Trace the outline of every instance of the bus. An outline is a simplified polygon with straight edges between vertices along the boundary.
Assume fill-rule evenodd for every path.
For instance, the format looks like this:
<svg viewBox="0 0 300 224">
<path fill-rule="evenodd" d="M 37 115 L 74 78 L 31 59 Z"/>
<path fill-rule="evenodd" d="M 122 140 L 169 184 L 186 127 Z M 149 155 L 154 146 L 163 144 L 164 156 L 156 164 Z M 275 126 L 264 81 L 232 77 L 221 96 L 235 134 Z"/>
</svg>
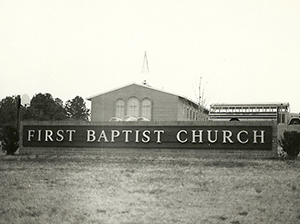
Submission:
<svg viewBox="0 0 300 224">
<path fill-rule="evenodd" d="M 290 107 L 289 103 L 259 103 L 257 104 L 212 104 L 210 107 L 209 116 L 209 120 L 214 121 L 264 121 L 268 120 L 273 121 L 277 121 L 278 124 L 289 124 L 293 117 L 294 123 L 297 119 L 300 124 L 300 119 L 297 115 L 290 113 Z"/>
</svg>

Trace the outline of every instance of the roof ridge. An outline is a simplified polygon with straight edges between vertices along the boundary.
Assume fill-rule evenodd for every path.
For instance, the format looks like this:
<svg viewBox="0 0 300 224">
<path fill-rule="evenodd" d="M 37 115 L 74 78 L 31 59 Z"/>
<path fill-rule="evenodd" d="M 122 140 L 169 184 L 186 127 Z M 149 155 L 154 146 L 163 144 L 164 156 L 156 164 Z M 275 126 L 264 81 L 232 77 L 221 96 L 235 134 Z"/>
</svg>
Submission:
<svg viewBox="0 0 300 224">
<path fill-rule="evenodd" d="M 111 90 L 96 94 L 86 98 L 87 100 L 91 100 L 91 99 L 101 95 L 109 93 L 114 91 L 120 89 L 133 85 L 136 85 L 142 87 L 147 88 L 158 91 L 168 94 L 170 94 L 179 97 L 183 98 L 193 103 L 198 105 L 199 104 L 195 101 L 185 96 L 171 92 L 170 92 L 153 87 L 147 84 L 141 84 L 133 82 L 129 84 L 121 86 L 122 87 L 117 87 Z"/>
</svg>

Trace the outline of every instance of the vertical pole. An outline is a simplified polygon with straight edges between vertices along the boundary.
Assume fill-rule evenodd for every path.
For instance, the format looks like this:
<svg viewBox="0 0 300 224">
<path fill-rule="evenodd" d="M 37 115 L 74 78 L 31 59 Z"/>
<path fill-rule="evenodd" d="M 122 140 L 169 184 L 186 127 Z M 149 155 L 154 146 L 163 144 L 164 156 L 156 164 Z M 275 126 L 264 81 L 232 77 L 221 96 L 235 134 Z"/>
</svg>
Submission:
<svg viewBox="0 0 300 224">
<path fill-rule="evenodd" d="M 20 129 L 20 112 L 21 100 L 20 95 L 18 95 L 16 100 L 17 106 L 17 134 L 19 137 Z"/>
<path fill-rule="evenodd" d="M 203 117 L 201 103 L 201 85 L 202 77 L 201 75 L 199 82 L 199 115 L 201 122 L 203 119 L 202 120 Z"/>
<path fill-rule="evenodd" d="M 21 105 L 20 99 L 20 95 L 18 95 L 16 99 L 16 102 L 17 106 L 16 104 L 17 108 L 17 128 L 19 131 L 20 119 L 20 103 Z"/>
</svg>

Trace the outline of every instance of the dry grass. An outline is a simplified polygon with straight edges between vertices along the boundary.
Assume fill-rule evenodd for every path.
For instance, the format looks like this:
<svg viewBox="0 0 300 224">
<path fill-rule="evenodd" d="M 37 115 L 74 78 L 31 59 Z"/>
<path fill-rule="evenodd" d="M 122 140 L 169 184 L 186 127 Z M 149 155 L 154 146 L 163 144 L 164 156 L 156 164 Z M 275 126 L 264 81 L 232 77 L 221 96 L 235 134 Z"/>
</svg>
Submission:
<svg viewBox="0 0 300 224">
<path fill-rule="evenodd" d="M 300 223 L 300 161 L 295 162 L 276 160 L 261 160 L 196 158 L 188 157 L 152 157 L 148 155 L 143 157 L 101 156 L 97 157 L 89 156 L 68 156 L 39 158 L 30 158 L 18 156 L 12 157 L 0 157 L 0 223 L 131 223 L 229 223 L 233 224 L 252 223 Z"/>
</svg>

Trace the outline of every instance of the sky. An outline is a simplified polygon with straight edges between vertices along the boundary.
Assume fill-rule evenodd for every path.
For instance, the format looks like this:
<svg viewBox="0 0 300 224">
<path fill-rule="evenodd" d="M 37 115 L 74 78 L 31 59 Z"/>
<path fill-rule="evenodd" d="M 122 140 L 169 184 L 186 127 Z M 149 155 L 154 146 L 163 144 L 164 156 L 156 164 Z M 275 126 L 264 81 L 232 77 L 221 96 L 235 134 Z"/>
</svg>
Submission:
<svg viewBox="0 0 300 224">
<path fill-rule="evenodd" d="M 77 95 L 85 98 L 133 83 L 142 83 L 144 79 L 154 88 L 181 95 L 197 101 L 200 87 L 200 94 L 206 106 L 216 103 L 256 103 L 289 102 L 292 112 L 300 112 L 300 1 L 294 0 L 143 0 L 0 0 L 0 99 L 10 96 L 27 94 L 31 97 L 39 93 L 49 93 L 55 98 L 59 98 L 65 101 L 73 99 Z M 142 70 L 145 51 L 147 54 L 149 73 Z"/>
</svg>

